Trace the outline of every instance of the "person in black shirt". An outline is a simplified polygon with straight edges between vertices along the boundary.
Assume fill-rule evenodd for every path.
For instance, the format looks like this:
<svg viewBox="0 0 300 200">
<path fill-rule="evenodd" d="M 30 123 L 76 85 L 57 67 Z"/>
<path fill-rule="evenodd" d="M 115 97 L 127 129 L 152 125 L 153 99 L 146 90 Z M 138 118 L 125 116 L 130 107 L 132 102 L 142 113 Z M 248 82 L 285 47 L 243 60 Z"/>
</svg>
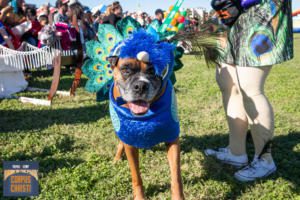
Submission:
<svg viewBox="0 0 300 200">
<path fill-rule="evenodd" d="M 117 1 L 115 2 L 113 2 L 112 7 L 112 13 L 107 16 L 105 16 L 103 20 L 103 24 L 110 24 L 114 26 L 116 26 L 117 22 L 122 19 L 123 11 L 123 10 L 119 2 Z"/>
<path fill-rule="evenodd" d="M 162 25 L 162 22 L 164 18 L 164 14 L 163 10 L 159 9 L 158 8 L 155 12 L 155 15 L 156 19 L 159 23 L 159 25 Z"/>
</svg>

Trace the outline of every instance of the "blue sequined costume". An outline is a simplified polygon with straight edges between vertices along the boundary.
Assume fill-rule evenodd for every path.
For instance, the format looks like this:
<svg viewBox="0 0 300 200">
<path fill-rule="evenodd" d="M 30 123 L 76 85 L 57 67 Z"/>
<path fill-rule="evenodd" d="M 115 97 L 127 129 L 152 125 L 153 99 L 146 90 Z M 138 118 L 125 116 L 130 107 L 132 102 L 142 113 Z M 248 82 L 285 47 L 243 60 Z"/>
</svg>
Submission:
<svg viewBox="0 0 300 200">
<path fill-rule="evenodd" d="M 141 116 L 136 116 L 127 108 L 121 106 L 123 102 L 119 99 L 115 100 L 113 96 L 113 85 L 111 86 L 110 93 L 110 113 L 113 125 L 116 133 L 122 142 L 129 145 L 139 148 L 150 148 L 153 146 L 162 142 L 171 142 L 178 138 L 180 131 L 179 122 L 177 112 L 177 105 L 175 93 L 171 82 L 168 81 L 165 92 L 158 100 L 151 104 L 149 111 L 145 115 Z"/>
<path fill-rule="evenodd" d="M 139 148 L 150 148 L 153 146 L 162 142 L 170 142 L 175 141 L 178 137 L 180 132 L 178 116 L 177 115 L 177 105 L 175 93 L 171 82 L 170 77 L 173 72 L 174 62 L 174 52 L 175 46 L 167 42 L 159 41 L 158 37 L 156 37 L 155 33 L 150 33 L 143 30 L 136 31 L 127 39 L 115 45 L 109 56 L 116 56 L 120 58 L 137 58 L 138 53 L 144 51 L 148 53 L 149 57 L 149 62 L 153 65 L 156 75 L 162 78 L 162 85 L 161 89 L 165 87 L 165 91 L 159 99 L 152 103 L 147 113 L 141 116 L 134 115 L 128 108 L 121 106 L 126 103 L 121 96 L 115 100 L 113 94 L 114 83 L 111 87 L 109 92 L 110 104 L 110 114 L 115 131 L 120 140 L 126 144 Z"/>
</svg>

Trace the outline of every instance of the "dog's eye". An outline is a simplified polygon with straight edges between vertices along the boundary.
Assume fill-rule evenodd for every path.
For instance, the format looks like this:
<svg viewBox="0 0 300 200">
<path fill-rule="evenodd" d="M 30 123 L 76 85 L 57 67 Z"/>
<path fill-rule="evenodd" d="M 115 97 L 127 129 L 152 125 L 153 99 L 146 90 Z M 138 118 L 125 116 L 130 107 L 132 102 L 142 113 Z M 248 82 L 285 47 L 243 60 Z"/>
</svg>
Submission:
<svg viewBox="0 0 300 200">
<path fill-rule="evenodd" d="M 151 74 L 155 74 L 155 70 L 154 67 L 149 67 L 146 71 L 146 73 Z"/>
<path fill-rule="evenodd" d="M 120 68 L 120 69 L 123 75 L 129 75 L 131 72 L 131 70 L 129 66 L 127 65 L 125 65 Z"/>
</svg>

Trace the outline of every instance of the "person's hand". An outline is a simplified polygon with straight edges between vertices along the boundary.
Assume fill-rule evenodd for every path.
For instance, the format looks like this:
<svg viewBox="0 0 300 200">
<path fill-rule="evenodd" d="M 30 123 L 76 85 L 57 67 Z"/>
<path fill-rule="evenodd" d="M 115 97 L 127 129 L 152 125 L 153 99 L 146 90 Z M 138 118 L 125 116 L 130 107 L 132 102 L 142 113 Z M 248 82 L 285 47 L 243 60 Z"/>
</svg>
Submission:
<svg viewBox="0 0 300 200">
<path fill-rule="evenodd" d="M 13 44 L 6 31 L 4 28 L 1 28 L 0 31 L 0 33 L 5 41 L 7 45 L 10 49 L 14 49 L 14 48 Z"/>
<path fill-rule="evenodd" d="M 4 7 L 1 11 L 2 14 L 6 14 L 11 11 L 13 11 L 13 10 L 12 6 L 8 5 L 9 6 Z"/>
<path fill-rule="evenodd" d="M 12 7 L 11 6 L 7 6 L 2 9 L 1 8 L 0 19 L 3 23 L 5 21 L 7 17 L 7 13 L 12 12 Z"/>
</svg>

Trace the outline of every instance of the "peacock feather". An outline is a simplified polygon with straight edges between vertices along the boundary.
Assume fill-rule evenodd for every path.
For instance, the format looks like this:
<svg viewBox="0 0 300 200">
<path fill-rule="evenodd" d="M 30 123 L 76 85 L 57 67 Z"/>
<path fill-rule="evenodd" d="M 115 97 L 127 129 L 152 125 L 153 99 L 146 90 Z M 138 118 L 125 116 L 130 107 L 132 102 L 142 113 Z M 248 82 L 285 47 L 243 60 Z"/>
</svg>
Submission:
<svg viewBox="0 0 300 200">
<path fill-rule="evenodd" d="M 100 24 L 98 28 L 97 36 L 98 40 L 93 40 L 86 42 L 86 52 L 88 59 L 84 63 L 82 67 L 83 72 L 89 79 L 86 84 L 85 89 L 90 92 L 97 92 L 97 100 L 101 100 L 105 99 L 109 91 L 110 86 L 113 81 L 113 71 L 107 59 L 111 51 L 115 45 L 131 35 L 134 31 L 138 30 L 142 26 L 136 21 L 130 17 L 126 17 L 117 23 L 117 28 L 109 24 Z"/>
<path fill-rule="evenodd" d="M 130 37 L 128 36 L 132 35 L 134 31 L 141 28 L 141 27 L 140 23 L 135 20 L 129 16 L 125 18 L 117 23 L 117 27 L 120 32 L 122 35 L 124 39 Z"/>
</svg>

